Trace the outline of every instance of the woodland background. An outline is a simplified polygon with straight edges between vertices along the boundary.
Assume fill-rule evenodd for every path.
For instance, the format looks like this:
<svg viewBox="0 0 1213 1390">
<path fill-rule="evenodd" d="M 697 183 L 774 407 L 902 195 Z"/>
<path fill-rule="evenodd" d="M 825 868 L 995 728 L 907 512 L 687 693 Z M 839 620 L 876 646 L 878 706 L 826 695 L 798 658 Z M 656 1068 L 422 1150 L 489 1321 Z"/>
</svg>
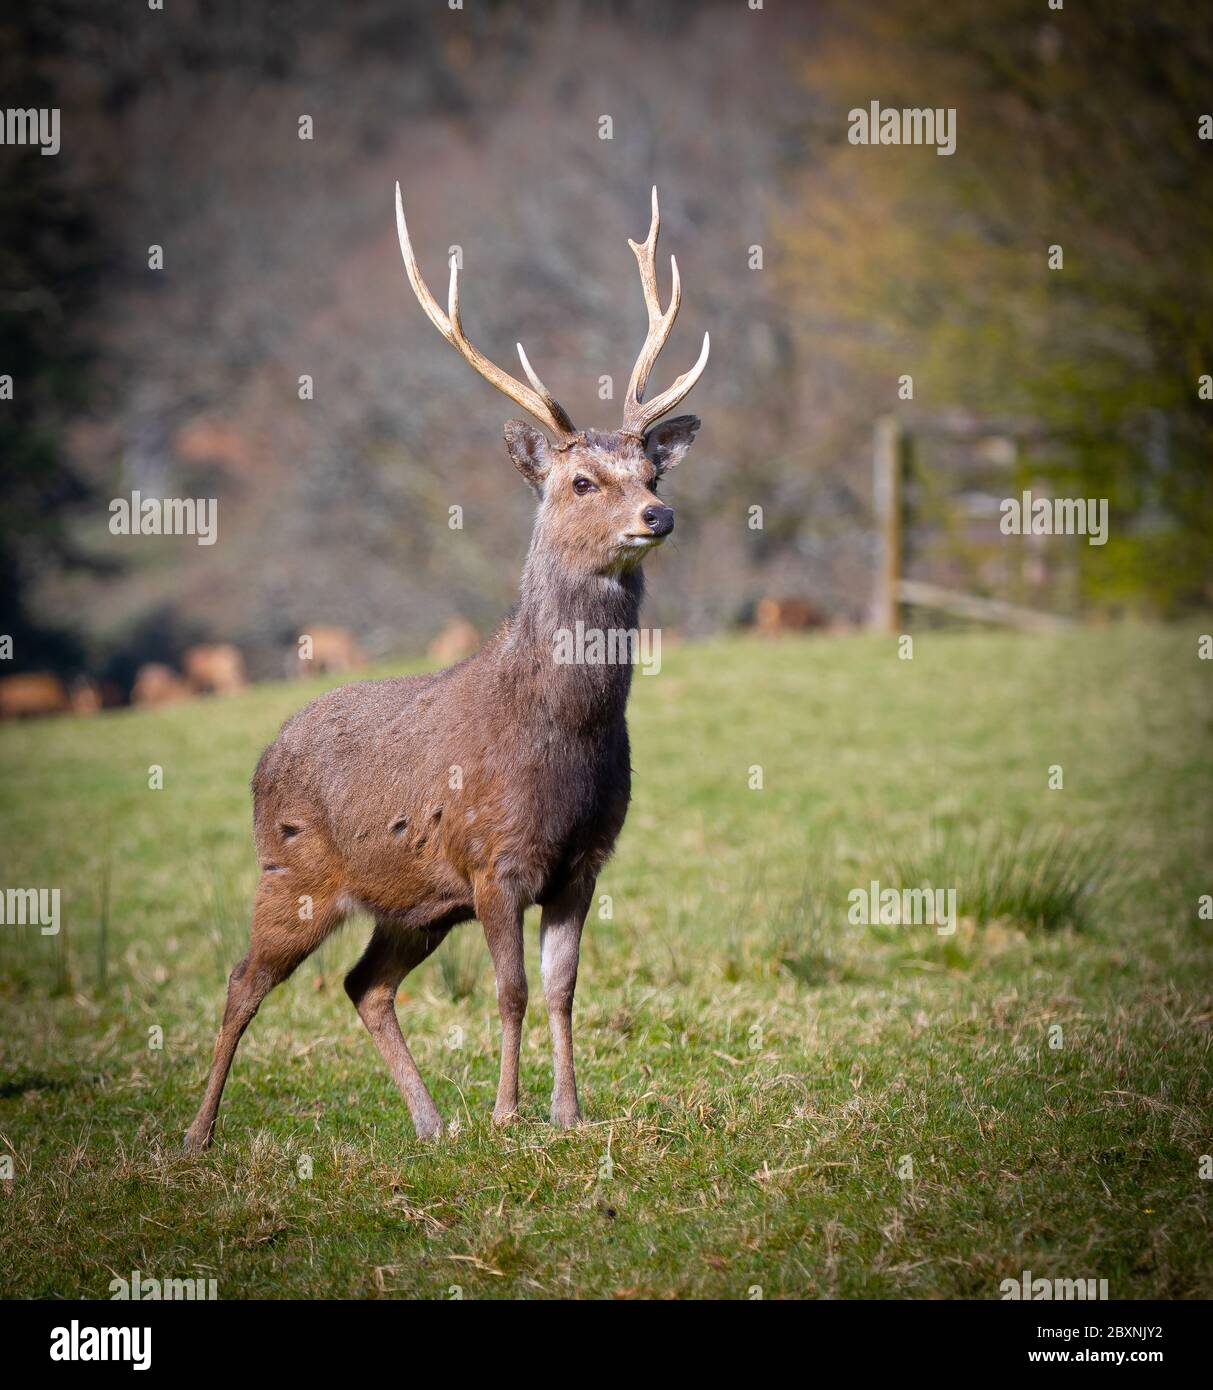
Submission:
<svg viewBox="0 0 1213 1390">
<path fill-rule="evenodd" d="M 308 623 L 342 624 L 374 654 L 416 651 L 456 613 L 489 629 L 513 597 L 533 507 L 500 442 L 508 407 L 443 344 L 407 290 L 396 242 L 391 191 L 399 178 L 424 271 L 441 285 L 448 246 L 464 247 L 464 317 L 473 339 L 504 364 L 517 338 L 576 421 L 612 427 L 645 319 L 628 238 L 644 235 L 650 183 L 662 193 L 662 254 L 677 252 L 685 302 L 657 384 L 691 363 L 704 328 L 713 334 L 712 364 L 690 404 L 706 422 L 696 451 L 670 482 L 681 540 L 653 585 L 649 620 L 696 636 L 736 625 L 763 593 L 800 595 L 837 622 L 865 618 L 873 560 L 869 449 L 874 418 L 995 420 L 1025 439 L 1016 486 L 1044 476 L 1060 493 L 1110 499 L 1111 541 L 1079 549 L 1076 613 L 1172 616 L 1213 600 L 1213 402 L 1198 399 L 1198 377 L 1213 368 L 1213 141 L 1197 137 L 1213 70 L 1213 20 L 1185 0 L 1049 8 L 1041 1 L 842 3 L 493 3 L 242 4 L 176 0 L 165 9 L 77 0 L 11 7 L 0 21 L 0 89 L 12 105 L 62 108 L 62 153 L 0 149 L 0 362 L 17 386 L 0 413 L 0 630 L 14 636 L 14 668 L 88 671 L 125 683 L 142 660 L 169 660 L 198 639 L 236 642 L 254 674 L 271 674 Z M 110 536 L 108 502 L 131 494 L 219 498 L 219 544 Z M 957 108 L 957 153 L 849 145 L 847 111 L 870 103 Z M 900 374 L 914 375 L 914 402 L 896 399 Z M 614 377 L 617 401 L 598 401 L 600 375 Z M 315 400 L 297 399 L 301 373 L 315 378 Z M 164 246 L 165 269 L 148 270 L 149 245 Z M 1064 246 L 1064 271 L 1047 269 L 1051 244 Z M 447 529 L 450 505 L 464 507 L 464 530 Z M 746 526 L 752 505 L 764 507 L 764 530 Z M 297 138 L 305 112 L 316 138 Z"/>
</svg>

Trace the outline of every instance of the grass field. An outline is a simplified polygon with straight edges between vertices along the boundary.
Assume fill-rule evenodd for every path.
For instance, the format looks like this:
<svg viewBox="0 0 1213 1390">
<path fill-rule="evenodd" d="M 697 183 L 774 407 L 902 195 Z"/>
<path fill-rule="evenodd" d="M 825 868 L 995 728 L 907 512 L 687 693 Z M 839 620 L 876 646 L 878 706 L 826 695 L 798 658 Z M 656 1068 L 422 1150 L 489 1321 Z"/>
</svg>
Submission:
<svg viewBox="0 0 1213 1390">
<path fill-rule="evenodd" d="M 920 633 L 910 661 L 874 637 L 667 647 L 660 676 L 636 679 L 631 705 L 635 786 L 630 820 L 600 884 L 612 914 L 588 924 L 574 1025 L 586 1127 L 554 1133 L 545 1122 L 551 1071 L 532 916 L 527 927 L 532 1000 L 522 1047 L 523 1121 L 504 1133 L 491 1128 L 498 1025 L 489 960 L 476 923 L 462 927 L 402 988 L 405 1035 L 454 1134 L 424 1146 L 340 985 L 370 929 L 356 919 L 267 1001 L 237 1056 L 213 1151 L 187 1160 L 179 1144 L 199 1099 L 229 970 L 244 952 L 253 879 L 248 780 L 261 747 L 315 688 L 271 685 L 222 701 L 1 729 L 3 885 L 60 887 L 63 929 L 0 928 L 0 1153 L 13 1156 L 13 1180 L 0 1185 L 0 1288 L 5 1296 L 106 1296 L 113 1277 L 216 1278 L 220 1297 L 610 1297 L 997 1296 L 1006 1277 L 1107 1278 L 1111 1297 L 1213 1297 L 1213 1182 L 1200 1178 L 1200 1158 L 1213 1152 L 1211 922 L 1197 920 L 1199 895 L 1213 893 L 1213 663 L 1197 660 L 1197 630 L 1121 626 L 1060 638 Z M 849 892 L 880 884 L 957 888 L 957 930 L 849 923 Z M 148 789 L 150 765 L 163 766 L 163 790 Z"/>
</svg>

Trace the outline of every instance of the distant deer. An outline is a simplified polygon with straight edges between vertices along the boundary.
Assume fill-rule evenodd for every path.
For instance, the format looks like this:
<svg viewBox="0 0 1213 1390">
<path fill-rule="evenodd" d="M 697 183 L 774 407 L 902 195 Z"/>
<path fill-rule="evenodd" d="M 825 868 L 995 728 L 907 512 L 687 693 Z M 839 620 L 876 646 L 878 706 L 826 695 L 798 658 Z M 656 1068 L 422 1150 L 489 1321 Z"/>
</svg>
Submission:
<svg viewBox="0 0 1213 1390">
<path fill-rule="evenodd" d="M 400 1030 L 395 1004 L 402 978 L 433 952 L 456 923 L 479 919 L 494 965 L 503 1038 L 494 1122 L 506 1123 L 517 1113 L 520 1037 L 528 996 L 523 947 L 523 912 L 541 904 L 541 966 L 555 1060 L 551 1122 L 570 1127 L 581 1120 L 572 1053 L 571 1017 L 582 929 L 598 877 L 623 825 L 630 795 L 630 764 L 625 709 L 632 673 L 630 664 L 564 665 L 553 659 L 558 635 L 581 621 L 587 630 L 636 629 L 643 588 L 641 561 L 673 530 L 674 514 L 655 492 L 663 472 L 684 458 L 701 423 L 694 415 L 659 421 L 695 386 L 708 360 L 708 334 L 695 366 L 648 402 L 648 378 L 680 307 L 680 280 L 673 257 L 671 300 L 663 312 L 656 284 L 657 192 L 646 241 L 630 244 L 638 261 L 650 326 L 628 386 L 621 430 L 578 431 L 517 348 L 530 388 L 489 361 L 465 336 L 460 315 L 458 264 L 452 256 L 447 313 L 432 298 L 412 251 L 397 184 L 396 224 L 408 279 L 429 319 L 475 370 L 545 427 L 552 439 L 517 419 L 504 426 L 509 456 L 540 499 L 518 605 L 478 654 L 448 669 L 421 676 L 356 683 L 331 691 L 289 719 L 258 764 L 253 780 L 255 843 L 260 866 L 248 954 L 233 970 L 204 1100 L 185 1140 L 192 1152 L 210 1143 L 225 1081 L 239 1040 L 261 1003 L 352 911 L 367 910 L 376 922 L 367 948 L 344 985 L 407 1103 L 418 1136 L 439 1135 L 441 1119 Z"/>
<path fill-rule="evenodd" d="M 228 643 L 195 646 L 186 650 L 182 658 L 183 672 L 193 692 L 226 694 L 244 689 L 248 683 L 240 650 Z"/>
</svg>

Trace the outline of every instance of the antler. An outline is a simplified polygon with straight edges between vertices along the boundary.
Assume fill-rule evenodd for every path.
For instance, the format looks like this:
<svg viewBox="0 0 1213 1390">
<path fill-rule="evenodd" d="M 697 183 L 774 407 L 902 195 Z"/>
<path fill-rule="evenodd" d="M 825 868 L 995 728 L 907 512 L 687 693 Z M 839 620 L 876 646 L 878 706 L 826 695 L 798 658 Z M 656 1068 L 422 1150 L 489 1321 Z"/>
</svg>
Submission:
<svg viewBox="0 0 1213 1390">
<path fill-rule="evenodd" d="M 669 307 L 662 313 L 656 282 L 655 253 L 660 224 L 657 189 L 654 185 L 652 192 L 652 214 L 649 232 L 643 244 L 628 240 L 637 259 L 649 321 L 648 333 L 632 373 L 625 402 L 624 430 L 643 435 L 652 424 L 676 405 L 689 393 L 705 369 L 709 353 L 709 336 L 706 331 L 699 359 L 689 372 L 680 375 L 668 389 L 646 404 L 644 398 L 650 373 L 668 337 L 679 309 L 681 297 L 680 278 L 675 258 L 671 256 L 672 287 Z"/>
<path fill-rule="evenodd" d="M 412 249 L 404 216 L 400 184 L 396 182 L 396 217 L 399 241 L 407 275 L 416 297 L 432 323 L 478 373 L 562 440 L 572 437 L 576 432 L 569 416 L 544 385 L 532 368 L 520 343 L 516 345 L 523 369 L 533 388 L 529 388 L 490 361 L 465 336 L 460 318 L 458 263 L 452 256 L 447 313 L 443 312 L 425 284 Z"/>
</svg>

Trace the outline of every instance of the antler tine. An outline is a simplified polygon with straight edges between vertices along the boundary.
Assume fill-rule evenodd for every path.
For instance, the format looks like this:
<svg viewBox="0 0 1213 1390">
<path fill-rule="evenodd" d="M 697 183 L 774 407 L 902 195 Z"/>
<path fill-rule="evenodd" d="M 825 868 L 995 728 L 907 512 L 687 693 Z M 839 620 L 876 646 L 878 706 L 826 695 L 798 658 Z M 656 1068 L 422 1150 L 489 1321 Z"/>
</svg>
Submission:
<svg viewBox="0 0 1213 1390">
<path fill-rule="evenodd" d="M 516 349 L 525 373 L 534 388 L 554 417 L 559 417 L 568 423 L 564 433 L 573 433 L 574 429 L 567 415 L 531 366 L 521 343 L 516 343 Z"/>
<path fill-rule="evenodd" d="M 651 219 L 649 231 L 643 243 L 637 244 L 629 238 L 629 245 L 639 261 L 644 295 L 650 318 L 659 317 L 661 313 L 655 277 L 655 252 L 660 229 L 660 218 L 657 189 L 654 184 L 651 194 Z"/>
<path fill-rule="evenodd" d="M 699 360 L 689 372 L 679 376 L 672 386 L 648 404 L 643 404 L 650 373 L 669 336 L 681 304 L 681 283 L 675 256 L 671 256 L 671 295 L 668 307 L 662 312 L 656 280 L 656 246 L 660 228 L 660 219 L 657 190 L 655 185 L 652 190 L 652 212 L 649 232 L 644 242 L 639 244 L 629 239 L 629 244 L 637 259 L 649 321 L 648 332 L 630 379 L 625 405 L 624 429 L 643 434 L 652 423 L 666 413 L 690 391 L 706 366 L 709 344 L 706 333 Z"/>
<path fill-rule="evenodd" d="M 695 364 L 689 371 L 679 375 L 668 389 L 635 410 L 624 426 L 631 431 L 643 435 L 651 425 L 670 411 L 689 394 L 705 370 L 709 356 L 710 346 L 709 334 L 705 332 L 700 354 Z"/>
<path fill-rule="evenodd" d="M 458 261 L 451 257 L 451 274 L 448 295 L 448 312 L 444 314 L 425 283 L 412 248 L 404 215 L 401 190 L 397 181 L 395 192 L 398 237 L 408 279 L 421 306 L 432 323 L 480 375 L 561 439 L 567 438 L 575 433 L 571 419 L 532 370 L 519 344 L 518 349 L 525 370 L 534 390 L 495 365 L 468 340 L 463 330 L 460 311 Z"/>
<path fill-rule="evenodd" d="M 396 182 L 396 218 L 399 242 L 408 278 L 412 288 L 425 313 L 448 341 L 454 343 L 455 339 L 450 321 L 437 304 L 425 283 L 412 248 L 404 215 L 400 185 Z"/>
<path fill-rule="evenodd" d="M 643 401 L 649 375 L 671 329 L 680 305 L 681 295 L 680 281 L 675 257 L 671 257 L 672 290 L 669 307 L 663 313 L 656 281 L 656 247 L 660 229 L 660 218 L 657 190 L 655 185 L 652 190 L 652 211 L 650 227 L 644 242 L 639 244 L 629 239 L 629 245 L 636 256 L 649 320 L 647 336 L 630 378 L 627 399 L 629 404 Z"/>
</svg>

